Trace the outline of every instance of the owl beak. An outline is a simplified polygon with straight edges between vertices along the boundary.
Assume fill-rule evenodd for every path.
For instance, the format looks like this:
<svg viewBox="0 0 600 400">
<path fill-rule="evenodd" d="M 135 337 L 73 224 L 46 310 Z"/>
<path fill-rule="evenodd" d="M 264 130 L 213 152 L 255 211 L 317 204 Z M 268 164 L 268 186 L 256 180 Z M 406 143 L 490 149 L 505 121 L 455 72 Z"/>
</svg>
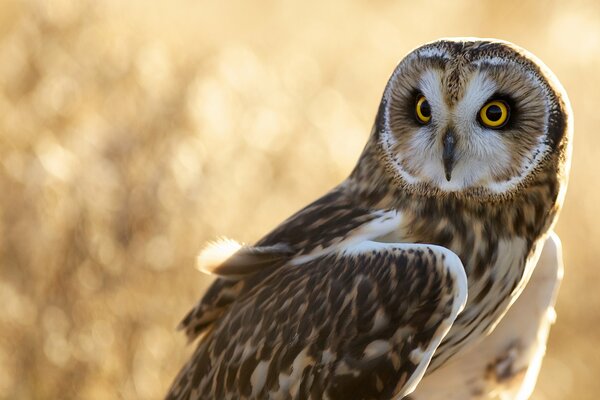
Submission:
<svg viewBox="0 0 600 400">
<path fill-rule="evenodd" d="M 452 129 L 448 129 L 444 136 L 443 141 L 443 161 L 446 179 L 449 181 L 451 180 L 452 168 L 453 170 L 455 159 L 455 148 L 456 138 L 454 133 Z"/>
</svg>

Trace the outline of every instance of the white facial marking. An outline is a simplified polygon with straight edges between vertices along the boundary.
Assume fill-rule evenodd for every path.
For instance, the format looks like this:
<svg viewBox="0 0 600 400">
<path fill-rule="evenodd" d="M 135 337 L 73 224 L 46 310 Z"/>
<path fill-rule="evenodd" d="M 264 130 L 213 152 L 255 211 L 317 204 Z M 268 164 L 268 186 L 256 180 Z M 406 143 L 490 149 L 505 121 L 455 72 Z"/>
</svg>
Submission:
<svg viewBox="0 0 600 400">
<path fill-rule="evenodd" d="M 494 94 L 497 89 L 496 84 L 488 78 L 480 71 L 476 71 L 469 81 L 466 87 L 465 94 L 462 99 L 458 102 L 453 113 L 453 116 L 456 123 L 460 124 L 466 128 L 475 123 L 477 114 L 486 101 Z"/>
<path fill-rule="evenodd" d="M 494 173 L 505 170 L 512 161 L 510 151 L 501 136 L 501 131 L 485 128 L 478 122 L 478 114 L 485 103 L 498 89 L 495 83 L 488 78 L 481 71 L 477 71 L 471 78 L 466 88 L 464 97 L 457 103 L 452 116 L 456 131 L 460 135 L 459 139 L 462 143 L 457 152 L 457 160 L 452 175 L 452 181 L 456 181 L 454 185 L 441 185 L 442 189 L 446 188 L 455 187 L 459 190 L 471 186 L 479 184 L 486 186 L 493 181 Z"/>
<path fill-rule="evenodd" d="M 440 71 L 430 69 L 425 71 L 419 80 L 419 89 L 426 98 L 430 105 L 432 117 L 432 124 L 441 125 L 446 123 L 446 117 L 448 114 L 448 109 L 443 97 L 441 84 L 442 78 Z M 411 137 L 408 154 L 419 154 L 419 164 L 415 170 L 422 170 L 427 164 L 440 164 L 443 177 L 443 166 L 441 166 L 441 155 L 435 145 L 431 143 L 431 128 L 428 126 L 419 127 L 417 133 Z M 390 160 L 395 166 L 397 171 L 408 184 L 416 184 L 422 182 L 422 177 L 413 175 L 402 167 L 403 159 L 403 154 L 399 154 L 393 150 L 398 142 L 392 133 L 386 130 L 382 136 L 382 143 Z"/>
<path fill-rule="evenodd" d="M 497 175 L 514 169 L 511 151 L 502 135 L 502 131 L 483 127 L 478 120 L 478 115 L 485 102 L 493 96 L 500 88 L 483 70 L 477 70 L 470 76 L 463 96 L 453 108 L 448 107 L 443 94 L 441 72 L 435 69 L 426 69 L 418 80 L 418 88 L 427 98 L 432 110 L 432 120 L 429 125 L 418 127 L 416 132 L 410 136 L 403 154 L 396 152 L 398 142 L 392 132 L 385 130 L 381 135 L 381 144 L 385 150 L 389 160 L 400 177 L 408 184 L 416 184 L 427 182 L 444 191 L 450 192 L 459 191 L 473 187 L 483 187 L 495 193 L 503 193 L 514 189 L 539 163 L 548 150 L 544 137 L 540 136 L 539 143 L 530 156 L 525 158 L 518 169 L 519 173 L 504 181 L 497 181 Z M 441 138 L 448 127 L 453 127 L 457 136 L 456 157 L 450 181 L 446 179 L 442 158 L 442 147 Z M 512 61 L 498 57 L 482 58 L 474 62 L 475 66 L 487 65 L 519 68 Z M 442 49 L 428 48 L 417 52 L 421 56 L 448 56 Z M 545 95 L 550 95 L 533 71 L 523 71 L 527 79 L 538 82 Z M 385 115 L 385 122 L 389 121 L 389 108 Z M 393 80 L 402 79 L 396 75 Z M 547 126 L 539 127 L 545 131 Z M 403 165 L 409 165 L 408 171 Z"/>
<path fill-rule="evenodd" d="M 442 125 L 446 122 L 449 111 L 446 102 L 445 103 L 441 85 L 442 77 L 441 73 L 437 70 L 426 70 L 422 75 L 419 81 L 419 88 L 427 100 L 431 108 L 432 120 L 436 117 L 434 122 L 438 125 Z"/>
</svg>

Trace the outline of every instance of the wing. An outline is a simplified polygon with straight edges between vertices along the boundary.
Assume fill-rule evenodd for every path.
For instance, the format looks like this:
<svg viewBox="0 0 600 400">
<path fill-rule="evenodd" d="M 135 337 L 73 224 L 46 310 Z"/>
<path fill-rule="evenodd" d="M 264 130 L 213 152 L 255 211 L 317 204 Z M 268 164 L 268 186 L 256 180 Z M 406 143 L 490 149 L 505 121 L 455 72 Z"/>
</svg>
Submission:
<svg viewBox="0 0 600 400">
<path fill-rule="evenodd" d="M 201 334 L 209 331 L 215 321 L 219 319 L 241 293 L 251 287 L 264 276 L 258 272 L 267 272 L 287 262 L 294 253 L 291 249 L 284 245 L 243 247 L 232 241 L 221 241 L 210 245 L 202 251 L 198 258 L 198 266 L 203 272 L 223 276 L 214 281 L 198 304 L 185 316 L 178 328 L 184 330 L 190 342 Z"/>
<path fill-rule="evenodd" d="M 215 280 L 199 303 L 188 313 L 180 324 L 178 328 L 184 330 L 190 341 L 209 330 L 238 297 L 252 288 L 277 268 L 291 261 L 302 262 L 351 244 L 381 236 L 398 226 L 400 217 L 396 211 L 388 210 L 375 210 L 362 206 L 340 186 L 290 217 L 279 226 L 253 246 L 241 247 L 237 244 L 226 241 L 208 249 L 199 258 L 201 262 L 200 269 L 222 277 Z M 232 255 L 227 252 L 231 250 L 235 250 Z"/>
<path fill-rule="evenodd" d="M 251 289 L 240 295 L 199 345 L 194 355 L 177 377 L 168 395 L 169 399 L 225 399 L 229 398 L 310 399 L 380 399 L 401 398 L 411 392 L 423 375 L 435 350 L 466 302 L 467 294 L 467 279 L 459 258 L 446 248 L 432 245 L 381 243 L 366 240 L 297 262 L 289 262 L 273 271 Z"/>
<path fill-rule="evenodd" d="M 543 250 L 527 286 L 491 334 L 473 347 L 451 359 L 445 364 L 424 378 L 410 397 L 414 400 L 478 400 L 503 398 L 510 399 L 529 399 L 533 391 L 545 352 L 550 327 L 555 318 L 554 305 L 563 274 L 562 252 L 559 237 L 552 231 L 544 244 Z"/>
</svg>

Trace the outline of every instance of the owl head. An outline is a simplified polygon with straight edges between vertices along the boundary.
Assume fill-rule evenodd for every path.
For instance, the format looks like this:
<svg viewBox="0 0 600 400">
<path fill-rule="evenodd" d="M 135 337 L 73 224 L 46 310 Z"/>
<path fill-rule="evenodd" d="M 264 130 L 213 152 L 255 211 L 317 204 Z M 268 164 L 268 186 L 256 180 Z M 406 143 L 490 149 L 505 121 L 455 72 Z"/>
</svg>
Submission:
<svg viewBox="0 0 600 400">
<path fill-rule="evenodd" d="M 444 39 L 424 45 L 409 53 L 395 69 L 385 89 L 373 134 L 388 170 L 406 191 L 419 193 L 448 194 L 452 193 L 481 198 L 508 197 L 529 181 L 542 168 L 564 168 L 571 128 L 569 103 L 564 90 L 556 78 L 542 62 L 526 51 L 512 44 L 503 41 L 484 39 Z"/>
</svg>

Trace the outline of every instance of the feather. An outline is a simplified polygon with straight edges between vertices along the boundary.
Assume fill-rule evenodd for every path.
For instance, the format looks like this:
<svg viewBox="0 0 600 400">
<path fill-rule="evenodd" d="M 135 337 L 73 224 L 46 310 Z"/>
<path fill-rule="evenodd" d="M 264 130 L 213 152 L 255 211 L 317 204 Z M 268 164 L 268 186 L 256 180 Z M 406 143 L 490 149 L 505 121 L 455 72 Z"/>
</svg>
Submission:
<svg viewBox="0 0 600 400">
<path fill-rule="evenodd" d="M 238 280 L 244 277 L 255 273 L 262 270 L 267 267 L 280 265 L 294 254 L 290 246 L 281 243 L 270 246 L 244 246 L 234 240 L 228 239 L 222 239 L 208 244 L 200 253 L 197 260 L 198 269 L 205 273 L 222 277 L 228 279 Z"/>
<path fill-rule="evenodd" d="M 214 274 L 214 270 L 239 250 L 242 248 L 242 244 L 234 240 L 226 238 L 222 238 L 209 243 L 202 249 L 197 257 L 197 269 L 204 273 L 210 275 Z"/>
</svg>

